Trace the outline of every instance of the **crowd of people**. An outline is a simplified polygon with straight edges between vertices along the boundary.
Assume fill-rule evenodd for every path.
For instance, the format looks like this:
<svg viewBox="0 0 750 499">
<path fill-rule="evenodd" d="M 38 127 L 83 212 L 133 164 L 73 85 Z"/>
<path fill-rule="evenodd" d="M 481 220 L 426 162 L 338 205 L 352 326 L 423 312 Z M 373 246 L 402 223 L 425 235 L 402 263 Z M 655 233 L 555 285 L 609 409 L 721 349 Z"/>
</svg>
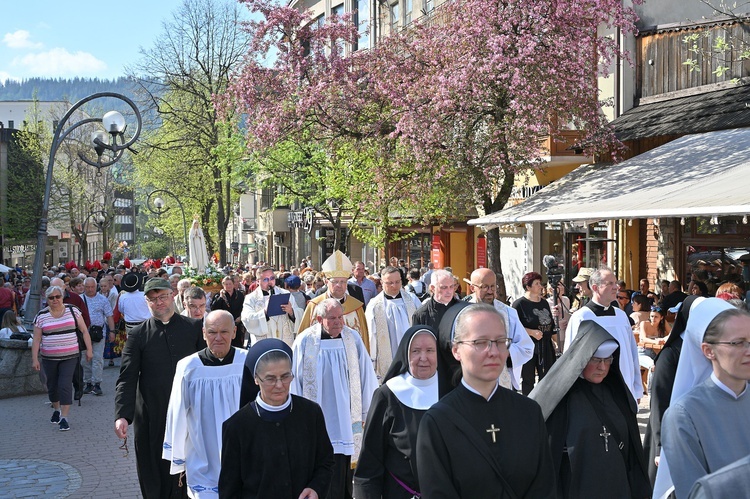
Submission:
<svg viewBox="0 0 750 499">
<path fill-rule="evenodd" d="M 410 268 L 396 258 L 374 273 L 337 250 L 315 271 L 307 260 L 289 271 L 264 265 L 226 270 L 219 291 L 207 292 L 182 276 L 181 269 L 106 267 L 98 271 L 49 269 L 43 280 L 43 302 L 31 338 L 33 365 L 44 373 L 53 410 L 51 422 L 68 431 L 72 401 L 84 394 L 100 395 L 104 361 L 122 355 L 115 393 L 115 434 L 124 441 L 133 436 L 140 487 L 145 498 L 175 497 L 375 498 L 616 497 L 728 497 L 746 490 L 750 434 L 740 423 L 748 414 L 747 383 L 750 378 L 750 319 L 741 285 L 732 282 L 718 288 L 716 297 L 683 293 L 679 281 L 672 281 L 653 294 L 646 279 L 632 292 L 607 268 L 580 268 L 573 280 L 577 291 L 569 297 L 564 286 L 531 271 L 522 277 L 523 294 L 511 306 L 498 299 L 497 276 L 490 269 L 476 268 L 466 279 L 466 295 L 450 269 Z M 4 313 L 0 335 L 22 334 L 15 312 L 23 313 L 24 277 L 3 288 L 13 293 L 13 302 Z M 636 418 L 641 397 L 651 393 L 651 417 L 643 444 Z"/>
</svg>

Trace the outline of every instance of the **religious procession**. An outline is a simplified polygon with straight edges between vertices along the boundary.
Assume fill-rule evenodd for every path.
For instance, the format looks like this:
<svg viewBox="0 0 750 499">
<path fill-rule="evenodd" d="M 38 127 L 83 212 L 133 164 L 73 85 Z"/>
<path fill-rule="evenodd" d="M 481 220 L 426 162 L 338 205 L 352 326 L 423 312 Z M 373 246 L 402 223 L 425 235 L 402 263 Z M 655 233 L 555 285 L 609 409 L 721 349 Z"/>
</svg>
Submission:
<svg viewBox="0 0 750 499">
<path fill-rule="evenodd" d="M 36 316 L 30 341 L 34 368 L 43 373 L 52 409 L 50 421 L 62 431 L 78 430 L 67 422 L 73 402 L 89 394 L 100 397 L 103 362 L 119 358 L 120 368 L 115 388 L 115 435 L 134 448 L 142 497 L 342 499 L 438 498 L 741 497 L 748 488 L 750 433 L 737 424 L 750 409 L 745 394 L 750 376 L 750 320 L 743 288 L 736 283 L 721 285 L 715 297 L 683 293 L 677 281 L 659 293 L 627 290 L 608 267 L 580 268 L 569 291 L 553 276 L 530 272 L 523 276 L 524 295 L 508 305 L 496 298 L 497 276 L 488 268 L 476 268 L 465 281 L 470 292 L 464 296 L 452 269 L 408 268 L 396 259 L 374 272 L 337 250 L 315 271 L 306 259 L 287 272 L 262 263 L 220 271 L 209 262 L 198 222 L 191 233 L 191 265 L 170 258 L 136 265 L 127 259 L 110 268 L 111 253 L 93 266 L 48 269 L 43 280 L 43 308 Z M 17 338 L 25 332 L 16 319 L 18 309 L 3 302 L 2 334 Z M 642 437 L 636 418 L 643 397 L 651 399 L 648 427 Z M 650 311 L 645 319 L 639 303 L 645 300 Z"/>
</svg>

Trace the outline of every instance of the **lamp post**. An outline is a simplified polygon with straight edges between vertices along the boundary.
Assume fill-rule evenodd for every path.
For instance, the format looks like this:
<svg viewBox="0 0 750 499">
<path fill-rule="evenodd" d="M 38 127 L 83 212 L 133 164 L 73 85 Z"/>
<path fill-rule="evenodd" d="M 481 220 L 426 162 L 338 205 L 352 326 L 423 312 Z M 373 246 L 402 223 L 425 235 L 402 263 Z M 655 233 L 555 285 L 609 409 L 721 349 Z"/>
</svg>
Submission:
<svg viewBox="0 0 750 499">
<path fill-rule="evenodd" d="M 75 130 L 82 126 L 94 123 L 100 123 L 104 129 L 92 133 L 92 144 L 97 155 L 97 161 L 90 160 L 80 151 L 78 155 L 83 162 L 97 168 L 97 174 L 101 176 L 101 168 L 106 168 L 120 160 L 125 150 L 130 148 L 140 135 L 142 124 L 141 115 L 133 101 L 120 94 L 109 92 L 98 92 L 82 99 L 72 106 L 58 123 L 53 137 L 48 161 L 44 194 L 33 267 L 33 273 L 24 320 L 27 330 L 33 330 L 33 321 L 39 310 L 41 299 L 42 272 L 47 244 L 47 227 L 54 162 L 56 154 L 63 141 Z M 110 111 L 100 118 L 86 118 L 72 124 L 68 124 L 74 113 L 86 103 L 101 98 L 113 98 L 123 101 L 132 109 L 136 122 L 136 128 L 130 140 L 126 140 L 124 134 L 126 128 L 125 119 L 118 111 Z M 103 155 L 106 150 L 112 153 L 103 159 Z"/>
<path fill-rule="evenodd" d="M 184 209 L 178 197 L 171 192 L 165 189 L 153 190 L 148 196 L 147 201 L 147 209 L 158 216 L 162 215 L 169 211 L 170 207 L 166 203 L 160 195 L 164 194 L 173 198 L 177 203 L 182 215 L 184 236 L 185 253 L 189 260 L 188 233 Z"/>
</svg>

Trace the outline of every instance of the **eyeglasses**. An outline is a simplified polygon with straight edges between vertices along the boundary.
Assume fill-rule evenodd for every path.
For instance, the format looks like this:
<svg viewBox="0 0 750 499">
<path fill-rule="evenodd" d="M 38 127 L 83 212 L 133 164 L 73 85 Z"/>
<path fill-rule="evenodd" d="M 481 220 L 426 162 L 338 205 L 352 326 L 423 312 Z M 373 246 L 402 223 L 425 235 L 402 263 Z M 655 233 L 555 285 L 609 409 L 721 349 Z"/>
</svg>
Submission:
<svg viewBox="0 0 750 499">
<path fill-rule="evenodd" d="M 60 295 L 50 295 L 52 296 L 48 296 L 47 298 L 48 302 L 50 300 L 55 300 L 60 299 L 63 297 Z"/>
<path fill-rule="evenodd" d="M 154 296 L 149 298 L 149 297 L 146 298 L 149 303 L 164 303 L 168 301 L 168 300 L 172 298 L 172 294 L 162 294 L 160 295 Z"/>
<path fill-rule="evenodd" d="M 630 299 L 626 296 L 617 296 L 617 299 L 620 300 L 625 300 Z"/>
<path fill-rule="evenodd" d="M 270 282 L 274 281 L 275 283 L 275 277 L 269 277 L 265 278 L 262 278 L 261 281 L 264 282 Z"/>
<path fill-rule="evenodd" d="M 263 378 L 256 377 L 263 385 L 271 387 L 276 385 L 280 381 L 284 385 L 288 385 L 292 381 L 294 377 L 294 373 L 286 373 L 280 377 L 270 376 Z"/>
<path fill-rule="evenodd" d="M 460 341 L 454 342 L 457 344 L 467 344 L 472 346 L 476 351 L 481 352 L 489 352 L 493 344 L 500 350 L 507 349 L 510 345 L 512 343 L 512 339 L 508 338 L 502 338 L 494 340 L 483 339 Z"/>
<path fill-rule="evenodd" d="M 495 290 L 497 286 L 496 284 L 491 285 L 483 284 L 476 284 L 472 283 L 472 286 L 482 291 L 493 290 Z"/>
<path fill-rule="evenodd" d="M 600 365 L 598 364 L 611 365 L 613 362 L 613 356 L 610 356 L 606 358 L 593 357 L 589 360 L 589 364 L 592 365 Z"/>
<path fill-rule="evenodd" d="M 727 345 L 735 349 L 750 349 L 750 340 L 735 340 L 733 341 L 722 341 L 706 342 L 714 345 Z"/>
</svg>

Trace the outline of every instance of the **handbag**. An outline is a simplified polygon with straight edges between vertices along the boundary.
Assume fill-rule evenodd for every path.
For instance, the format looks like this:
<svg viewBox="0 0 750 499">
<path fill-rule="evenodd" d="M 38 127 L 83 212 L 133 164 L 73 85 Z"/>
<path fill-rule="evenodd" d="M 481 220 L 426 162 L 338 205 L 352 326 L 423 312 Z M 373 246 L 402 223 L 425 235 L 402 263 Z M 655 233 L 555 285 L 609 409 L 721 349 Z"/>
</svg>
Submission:
<svg viewBox="0 0 750 499">
<path fill-rule="evenodd" d="M 76 325 L 76 334 L 78 343 L 79 351 L 84 351 L 88 349 L 83 338 L 83 335 L 81 331 L 78 326 L 75 314 L 71 305 L 66 305 L 66 307 L 70 312 L 73 317 L 74 321 Z"/>
<path fill-rule="evenodd" d="M 92 342 L 101 342 L 104 336 L 104 331 L 102 326 L 91 325 L 89 328 L 89 332 Z"/>
</svg>

